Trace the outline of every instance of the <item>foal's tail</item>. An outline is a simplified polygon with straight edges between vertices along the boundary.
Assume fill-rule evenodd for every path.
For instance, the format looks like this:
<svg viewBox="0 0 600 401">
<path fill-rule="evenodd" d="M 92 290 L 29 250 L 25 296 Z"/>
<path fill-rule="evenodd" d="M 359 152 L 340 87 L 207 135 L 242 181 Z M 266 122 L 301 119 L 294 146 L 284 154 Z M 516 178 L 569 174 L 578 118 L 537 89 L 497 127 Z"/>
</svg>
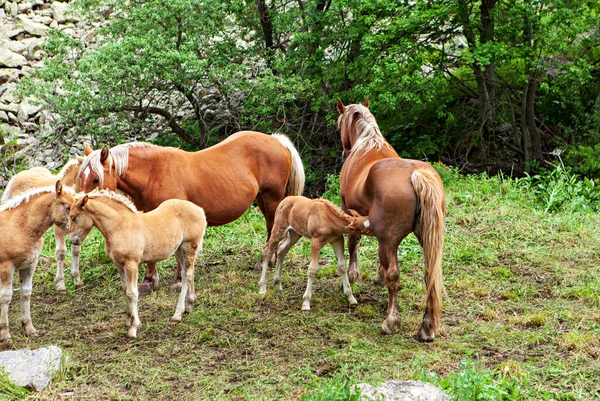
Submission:
<svg viewBox="0 0 600 401">
<path fill-rule="evenodd" d="M 285 196 L 297 196 L 302 195 L 305 183 L 305 175 L 302 160 L 298 152 L 289 138 L 282 134 L 273 134 L 272 136 L 275 138 L 290 152 L 292 161 L 290 174 L 286 188 Z"/>
<path fill-rule="evenodd" d="M 430 327 L 433 332 L 439 327 L 441 311 L 443 286 L 441 265 L 445 226 L 445 194 L 441 181 L 434 170 L 424 169 L 417 169 L 411 175 L 411 181 L 418 199 L 419 220 L 421 228 L 420 242 L 423 247 L 426 271 L 425 278 L 427 289 L 427 306 L 428 314 L 431 320 Z"/>
</svg>

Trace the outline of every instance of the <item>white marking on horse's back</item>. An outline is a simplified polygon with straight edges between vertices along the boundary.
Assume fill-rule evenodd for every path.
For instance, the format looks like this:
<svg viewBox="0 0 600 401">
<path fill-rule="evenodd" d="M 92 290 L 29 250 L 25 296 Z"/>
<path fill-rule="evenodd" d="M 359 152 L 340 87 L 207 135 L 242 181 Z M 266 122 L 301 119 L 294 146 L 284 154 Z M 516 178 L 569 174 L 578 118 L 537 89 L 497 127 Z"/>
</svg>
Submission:
<svg viewBox="0 0 600 401">
<path fill-rule="evenodd" d="M 365 220 L 364 224 L 364 228 L 365 226 L 366 228 L 370 227 L 370 224 L 369 220 Z"/>
</svg>

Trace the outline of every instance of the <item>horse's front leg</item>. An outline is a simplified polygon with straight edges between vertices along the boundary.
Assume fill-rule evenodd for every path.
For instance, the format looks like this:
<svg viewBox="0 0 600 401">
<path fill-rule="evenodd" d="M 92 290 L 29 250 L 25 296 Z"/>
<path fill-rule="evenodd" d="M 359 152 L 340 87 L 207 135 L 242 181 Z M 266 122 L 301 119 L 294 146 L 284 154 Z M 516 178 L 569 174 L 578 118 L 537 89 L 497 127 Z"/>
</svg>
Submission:
<svg viewBox="0 0 600 401">
<path fill-rule="evenodd" d="M 310 262 L 308 270 L 307 279 L 307 286 L 305 292 L 303 296 L 303 300 L 302 311 L 310 311 L 310 303 L 312 296 L 312 285 L 318 271 L 319 267 L 318 261 L 321 249 L 325 244 L 318 238 L 312 238 L 311 243 L 311 255 Z"/>
<path fill-rule="evenodd" d="M 137 285 L 138 277 L 138 263 L 135 261 L 126 261 L 123 267 L 124 269 L 124 277 L 122 277 L 122 282 L 125 281 L 126 288 L 125 292 L 128 304 L 128 309 L 130 317 L 130 323 L 129 325 L 128 336 L 133 338 L 137 337 L 137 331 L 141 323 L 138 312 L 138 289 Z"/>
<path fill-rule="evenodd" d="M 350 234 L 348 237 L 349 264 L 348 272 L 348 276 L 351 283 L 355 282 L 361 278 L 361 274 L 358 262 L 360 243 L 360 235 L 354 235 Z"/>
<path fill-rule="evenodd" d="M 350 307 L 356 307 L 357 302 L 354 296 L 353 296 L 351 287 L 349 283 L 348 270 L 344 254 L 344 239 L 342 235 L 338 239 L 334 240 L 331 244 L 333 248 L 337 261 L 337 268 L 339 273 L 340 273 L 343 290 L 344 295 L 347 297 Z"/>
<path fill-rule="evenodd" d="M 19 270 L 20 281 L 21 315 L 21 323 L 27 336 L 35 336 L 37 332 L 32 323 L 30 308 L 30 302 L 32 291 L 32 281 L 37 261 L 37 256 L 29 265 Z"/>
<path fill-rule="evenodd" d="M 9 305 L 12 299 L 13 290 L 12 287 L 12 279 L 14 271 L 14 267 L 12 263 L 6 261 L 4 264 L 0 264 L 0 341 L 5 341 L 10 340 L 11 336 L 9 332 L 9 318 L 8 313 L 9 309 Z"/>
<path fill-rule="evenodd" d="M 76 287 L 80 288 L 84 286 L 84 284 L 80 276 L 79 261 L 81 245 L 73 245 L 72 243 L 71 248 L 72 261 L 71 264 L 71 276 Z"/>
<path fill-rule="evenodd" d="M 140 296 L 145 296 L 158 289 L 159 283 L 158 270 L 157 272 L 156 263 L 152 262 L 151 263 L 147 263 L 147 267 L 146 274 L 143 280 L 139 286 L 139 292 Z"/>
<path fill-rule="evenodd" d="M 66 292 L 66 288 L 64 280 L 64 263 L 66 254 L 66 250 L 65 231 L 59 227 L 55 225 L 54 228 L 55 243 L 56 245 L 55 255 L 57 263 L 56 275 L 54 280 L 56 291 L 61 292 Z"/>
</svg>

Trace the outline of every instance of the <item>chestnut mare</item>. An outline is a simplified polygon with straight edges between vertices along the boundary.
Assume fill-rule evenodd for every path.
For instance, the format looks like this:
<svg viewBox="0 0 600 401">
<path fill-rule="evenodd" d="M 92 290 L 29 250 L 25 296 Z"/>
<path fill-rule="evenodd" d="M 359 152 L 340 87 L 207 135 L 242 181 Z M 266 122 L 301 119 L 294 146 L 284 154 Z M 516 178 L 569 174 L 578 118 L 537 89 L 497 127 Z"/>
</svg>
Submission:
<svg viewBox="0 0 600 401">
<path fill-rule="evenodd" d="M 6 188 L 3 194 L 1 202 L 3 203 L 31 189 L 55 185 L 56 181 L 60 180 L 63 186 L 68 187 L 75 188 L 77 174 L 84 157 L 78 157 L 69 161 L 61 170 L 57 175 L 53 175 L 48 169 L 41 167 L 35 167 L 31 169 L 23 171 L 13 176 L 8 183 Z M 54 229 L 56 248 L 55 254 L 57 262 L 57 269 L 54 282 L 56 290 L 60 292 L 66 292 L 66 287 L 64 281 L 64 264 L 66 252 L 66 246 L 65 237 L 67 233 L 59 226 L 55 224 Z M 80 278 L 79 265 L 79 257 L 81 245 L 72 245 L 71 249 L 72 257 L 71 274 L 74 284 L 78 287 L 82 287 L 83 283 Z"/>
<path fill-rule="evenodd" d="M 328 243 L 332 245 L 337 261 L 338 272 L 340 272 L 343 292 L 346 296 L 351 307 L 357 306 L 357 302 L 353 295 L 349 282 L 344 254 L 344 241 L 343 234 L 373 234 L 367 217 L 357 215 L 353 210 L 355 216 L 350 216 L 330 201 L 323 199 L 316 199 L 312 200 L 302 196 L 290 196 L 281 201 L 277 209 L 271 237 L 265 247 L 261 258 L 262 274 L 259 284 L 259 294 L 266 294 L 266 276 L 270 259 L 277 247 L 276 270 L 274 281 L 281 291 L 281 272 L 283 260 L 291 247 L 303 236 L 311 239 L 311 254 L 307 285 L 303 298 L 302 311 L 309 311 L 312 294 L 312 284 L 319 268 L 318 261 L 321 249 Z"/>
<path fill-rule="evenodd" d="M 158 146 L 145 143 L 129 143 L 93 151 L 86 146 L 86 158 L 81 167 L 79 175 L 82 190 L 88 192 L 96 188 L 119 190 L 130 196 L 139 211 L 151 211 L 165 200 L 174 198 L 192 201 L 204 209 L 209 226 L 223 225 L 239 218 L 255 200 L 266 220 L 267 232 L 270 237 L 276 208 L 283 198 L 290 195 L 300 195 L 303 191 L 305 177 L 301 158 L 291 142 L 286 136 L 277 134 L 270 135 L 249 131 L 243 131 L 232 135 L 217 145 L 197 152 L 188 152 L 175 148 Z M 154 264 L 149 263 L 144 283 L 140 287 L 141 292 L 148 288 L 150 292 L 158 287 L 158 275 Z"/>
<path fill-rule="evenodd" d="M 129 199 L 115 192 L 103 190 L 89 193 L 76 195 L 76 202 L 71 206 L 69 233 L 71 241 L 75 244 L 80 244 L 94 226 L 101 232 L 105 239 L 107 253 L 116 266 L 121 279 L 122 288 L 125 293 L 128 303 L 129 325 L 128 336 L 136 337 L 138 328 L 141 324 L 138 311 L 138 291 L 137 284 L 139 263 L 152 261 L 157 262 L 175 255 L 178 261 L 183 267 L 182 287 L 175 313 L 170 321 L 176 323 L 180 322 L 184 311 L 191 312 L 192 304 L 195 300 L 194 277 L 194 260 L 201 249 L 206 227 L 206 219 L 202 208 L 190 202 L 173 198 L 162 203 L 154 210 L 148 213 L 139 213 Z"/>
<path fill-rule="evenodd" d="M 14 273 L 18 271 L 21 285 L 20 289 L 21 307 L 21 322 L 26 335 L 37 335 L 37 330 L 33 327 L 30 311 L 30 303 L 32 291 L 32 281 L 38 258 L 43 246 L 43 236 L 52 224 L 59 226 L 66 232 L 69 220 L 69 209 L 74 200 L 74 191 L 70 188 L 62 186 L 61 181 L 56 181 L 55 185 L 31 189 L 7 201 L 0 206 L 0 341 L 10 340 L 8 311 L 13 292 L 12 280 Z"/>
<path fill-rule="evenodd" d="M 387 316 L 382 325 L 382 331 L 388 335 L 399 330 L 399 314 L 397 301 L 399 275 L 397 253 L 400 242 L 412 231 L 421 243 L 424 254 L 427 303 L 421 327 L 417 335 L 418 341 L 432 341 L 440 324 L 443 285 L 441 263 L 445 224 L 445 195 L 441 179 L 433 167 L 422 161 L 402 159 L 382 135 L 375 119 L 368 108 L 368 98 L 364 103 L 345 106 L 338 98 L 337 109 L 340 114 L 338 121 L 344 153 L 347 157 L 342 167 L 340 175 L 340 191 L 344 210 L 353 209 L 362 215 L 368 216 L 374 233 L 378 240 L 378 253 L 380 261 L 379 277 L 383 279 L 388 289 L 388 299 Z M 350 257 L 349 275 L 351 279 L 359 277 L 358 250 L 360 236 L 350 235 L 348 241 Z"/>
</svg>

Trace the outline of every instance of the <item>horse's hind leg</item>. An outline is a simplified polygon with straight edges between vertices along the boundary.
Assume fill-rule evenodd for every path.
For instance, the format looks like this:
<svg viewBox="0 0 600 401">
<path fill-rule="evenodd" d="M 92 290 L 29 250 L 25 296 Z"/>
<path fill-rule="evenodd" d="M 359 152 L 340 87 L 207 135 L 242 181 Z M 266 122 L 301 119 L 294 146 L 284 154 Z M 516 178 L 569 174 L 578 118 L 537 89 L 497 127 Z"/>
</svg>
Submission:
<svg viewBox="0 0 600 401">
<path fill-rule="evenodd" d="M 21 315 L 21 323 L 26 335 L 32 336 L 37 334 L 37 330 L 33 327 L 30 311 L 30 302 L 32 291 L 32 281 L 37 261 L 37 256 L 29 265 L 19 270 L 20 281 Z"/>
<path fill-rule="evenodd" d="M 176 282 L 175 283 L 171 285 L 170 289 L 175 292 L 181 292 L 182 290 L 182 278 L 184 274 L 182 272 L 182 266 L 181 262 L 177 261 L 177 266 L 176 270 L 175 275 Z"/>
<path fill-rule="evenodd" d="M 0 341 L 10 340 L 11 336 L 9 332 L 9 316 L 8 318 L 9 305 L 12 299 L 13 290 L 12 287 L 12 279 L 14 271 L 14 266 L 10 263 L 5 263 L 0 266 Z"/>
<path fill-rule="evenodd" d="M 142 296 L 147 295 L 154 291 L 158 289 L 159 283 L 158 272 L 156 267 L 156 263 L 152 262 L 151 263 L 147 263 L 147 267 L 146 274 L 143 280 L 139 286 L 139 294 Z"/>
<path fill-rule="evenodd" d="M 181 265 L 182 271 L 182 275 L 183 279 L 181 283 L 181 288 L 175 312 L 171 319 L 171 323 L 179 323 L 182 319 L 183 312 L 184 314 L 187 293 L 189 289 L 188 270 L 188 264 L 187 257 L 185 249 L 184 251 L 185 244 L 182 244 L 175 254 L 178 264 Z M 193 261 L 191 265 L 192 273 L 192 281 L 193 279 Z"/>
<path fill-rule="evenodd" d="M 66 292 L 66 287 L 64 281 L 64 263 L 66 254 L 65 231 L 59 227 L 55 225 L 54 228 L 54 232 L 56 247 L 55 254 L 57 265 L 56 275 L 54 280 L 56 291 L 62 292 Z"/>
<path fill-rule="evenodd" d="M 337 260 L 337 268 L 339 273 L 340 273 L 343 290 L 344 295 L 347 297 L 350 307 L 354 307 L 358 304 L 352 293 L 352 290 L 350 286 L 348 275 L 348 271 L 344 254 L 344 239 L 342 235 L 331 243 Z"/>
<path fill-rule="evenodd" d="M 284 238 L 286 235 L 287 224 L 279 224 L 273 228 L 272 234 L 270 238 L 267 242 L 263 250 L 259 264 L 261 271 L 261 278 L 259 282 L 259 294 L 262 295 L 266 293 L 267 278 L 267 274 L 270 260 L 275 253 L 275 251 L 280 240 Z"/>
<path fill-rule="evenodd" d="M 281 280 L 282 274 L 282 268 L 283 262 L 287 254 L 291 248 L 301 237 L 298 233 L 293 230 L 288 230 L 288 236 L 284 240 L 280 242 L 278 246 L 276 266 L 274 279 L 274 283 L 277 285 L 279 290 L 282 290 L 282 284 Z"/>
<path fill-rule="evenodd" d="M 378 238 L 379 242 L 379 256 L 381 265 L 384 267 L 384 280 L 388 290 L 388 300 L 387 315 L 382 325 L 382 332 L 385 334 L 391 334 L 398 331 L 400 322 L 400 314 L 398 308 L 398 302 L 397 298 L 398 292 L 399 274 L 397 256 L 397 250 L 399 243 L 392 243 L 383 239 Z"/>
</svg>

